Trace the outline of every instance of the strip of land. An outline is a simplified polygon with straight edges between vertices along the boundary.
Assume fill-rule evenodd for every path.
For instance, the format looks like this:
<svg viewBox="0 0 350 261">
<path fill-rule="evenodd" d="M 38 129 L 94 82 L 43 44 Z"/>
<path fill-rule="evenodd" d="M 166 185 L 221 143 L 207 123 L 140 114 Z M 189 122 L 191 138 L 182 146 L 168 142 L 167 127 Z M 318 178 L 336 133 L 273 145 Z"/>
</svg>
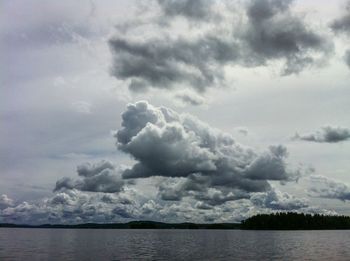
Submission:
<svg viewBox="0 0 350 261">
<path fill-rule="evenodd" d="M 275 213 L 273 214 L 260 214 L 249 218 L 239 223 L 168 223 L 149 221 L 133 221 L 125 223 L 106 223 L 102 224 L 96 223 L 72 224 L 52 224 L 34 225 L 18 224 L 0 223 L 0 228 L 40 228 L 75 229 L 233 229 L 256 230 L 322 230 L 345 229 L 350 229 L 350 216 L 331 216 L 314 214 L 316 215 L 293 213 Z"/>
<path fill-rule="evenodd" d="M 91 229 L 240 229 L 240 223 L 220 223 L 208 224 L 186 223 L 168 223 L 149 221 L 133 221 L 126 223 L 107 223 L 103 224 L 93 223 L 89 223 L 69 225 L 65 224 L 51 224 L 35 225 L 13 224 L 6 224 L 4 223 L 0 224 L 0 228 L 2 227 L 27 228 L 65 228 L 82 229 L 86 228 Z"/>
</svg>

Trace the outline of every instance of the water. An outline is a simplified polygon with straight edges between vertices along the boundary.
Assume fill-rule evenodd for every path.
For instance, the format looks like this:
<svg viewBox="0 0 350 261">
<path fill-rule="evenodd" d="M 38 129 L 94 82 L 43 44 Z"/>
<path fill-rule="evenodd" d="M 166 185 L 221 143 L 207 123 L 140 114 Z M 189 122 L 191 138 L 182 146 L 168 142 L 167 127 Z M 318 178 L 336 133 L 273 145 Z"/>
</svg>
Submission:
<svg viewBox="0 0 350 261">
<path fill-rule="evenodd" d="M 0 228 L 0 260 L 116 260 L 350 260 L 350 231 L 253 231 L 231 230 L 130 230 L 58 229 L 22 229 Z"/>
</svg>

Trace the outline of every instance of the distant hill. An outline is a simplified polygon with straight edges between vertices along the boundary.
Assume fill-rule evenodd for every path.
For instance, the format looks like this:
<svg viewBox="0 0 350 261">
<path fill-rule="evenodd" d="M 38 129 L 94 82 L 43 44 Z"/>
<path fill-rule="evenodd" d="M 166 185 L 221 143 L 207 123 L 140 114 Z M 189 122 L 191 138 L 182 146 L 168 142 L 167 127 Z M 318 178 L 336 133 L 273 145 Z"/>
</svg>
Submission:
<svg viewBox="0 0 350 261">
<path fill-rule="evenodd" d="M 149 221 L 134 221 L 126 223 L 107 223 L 103 224 L 93 223 L 75 224 L 77 225 L 55 224 L 31 225 L 19 224 L 8 224 L 4 223 L 0 224 L 0 227 L 15 228 L 58 228 L 63 229 L 67 228 L 82 229 L 234 229 L 257 230 L 317 230 L 350 229 L 350 216 L 330 216 L 314 214 L 316 215 L 294 213 L 289 213 L 260 214 L 249 218 L 239 223 L 216 223 L 208 224 L 186 223 L 168 223 Z"/>
<path fill-rule="evenodd" d="M 73 225 L 50 224 L 38 225 L 32 225 L 4 224 L 6 223 L 0 224 L 0 228 L 2 227 L 27 228 L 69 228 L 82 229 L 86 228 L 93 229 L 239 229 L 240 225 L 239 223 L 223 223 L 207 224 L 185 223 L 166 223 L 150 221 L 133 221 L 126 223 L 107 223 L 103 224 L 93 223 L 88 223 Z"/>
<path fill-rule="evenodd" d="M 241 223 L 241 229 L 271 230 L 315 230 L 338 229 L 350 229 L 350 216 L 331 216 L 315 214 L 315 215 L 296 213 L 289 213 L 262 214 L 260 214 L 249 218 L 245 220 Z"/>
</svg>

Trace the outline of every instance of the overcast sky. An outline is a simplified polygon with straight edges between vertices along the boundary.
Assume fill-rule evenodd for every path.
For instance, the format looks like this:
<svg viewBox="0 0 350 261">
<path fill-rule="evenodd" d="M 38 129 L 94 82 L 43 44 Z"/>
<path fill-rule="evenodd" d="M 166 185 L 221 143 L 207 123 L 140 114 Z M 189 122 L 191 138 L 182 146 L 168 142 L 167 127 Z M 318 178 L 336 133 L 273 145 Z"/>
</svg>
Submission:
<svg viewBox="0 0 350 261">
<path fill-rule="evenodd" d="M 293 211 L 309 213 L 350 214 L 350 43 L 350 1 L 279 0 L 187 0 L 21 1 L 0 1 L 0 68 L 0 222 L 43 223 L 120 222 L 143 219 L 160 221 L 227 222 L 239 221 L 254 214 L 278 211 Z"/>
</svg>

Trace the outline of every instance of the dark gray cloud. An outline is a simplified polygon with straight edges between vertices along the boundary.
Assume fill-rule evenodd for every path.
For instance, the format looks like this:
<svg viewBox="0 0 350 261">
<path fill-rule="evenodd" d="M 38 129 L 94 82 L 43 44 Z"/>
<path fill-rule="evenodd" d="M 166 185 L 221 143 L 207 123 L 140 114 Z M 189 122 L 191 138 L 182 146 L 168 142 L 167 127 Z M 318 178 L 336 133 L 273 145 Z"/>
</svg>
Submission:
<svg viewBox="0 0 350 261">
<path fill-rule="evenodd" d="M 159 195 L 162 200 L 169 201 L 181 201 L 185 197 L 193 197 L 196 201 L 201 202 L 206 205 L 212 207 L 217 205 L 221 205 L 227 202 L 251 197 L 250 196 L 249 193 L 244 190 L 224 187 L 216 187 L 218 188 L 211 187 L 210 180 L 206 177 L 196 174 L 198 175 L 192 175 L 187 178 L 177 179 L 163 182 L 159 187 Z"/>
<path fill-rule="evenodd" d="M 197 200 L 202 203 L 201 207 L 206 206 L 207 208 L 210 206 L 216 206 L 224 204 L 229 201 L 232 201 L 249 198 L 249 194 L 247 192 L 239 190 L 221 190 L 210 188 L 206 191 L 197 193 L 194 194 L 194 199 Z"/>
<path fill-rule="evenodd" d="M 282 74 L 286 75 L 300 72 L 306 67 L 314 63 L 314 59 L 309 52 L 316 52 L 322 54 L 326 54 L 330 48 L 329 42 L 323 37 L 309 28 L 301 18 L 293 14 L 291 10 L 291 5 L 293 1 L 289 0 L 252 0 L 248 6 L 247 10 L 248 24 L 243 33 L 243 40 L 247 49 L 248 54 L 245 58 L 245 61 L 254 65 L 265 65 L 269 60 L 280 59 L 285 60 L 285 63 Z"/>
<path fill-rule="evenodd" d="M 313 142 L 326 143 L 335 143 L 345 141 L 349 139 L 350 139 L 350 129 L 342 127 L 338 127 L 326 126 L 324 127 L 323 127 L 319 130 L 313 133 L 309 134 L 303 134 L 301 135 L 297 133 L 296 134 L 292 139 L 297 140 L 309 141 Z"/>
<path fill-rule="evenodd" d="M 334 199 L 338 199 L 344 201 L 350 200 L 350 187 L 347 185 L 341 182 L 336 181 L 323 176 L 317 176 L 315 175 L 310 177 L 310 186 L 309 191 L 311 196 L 325 198 Z"/>
<path fill-rule="evenodd" d="M 133 218 L 133 216 L 131 212 L 126 209 L 122 207 L 115 207 L 112 211 L 112 213 L 119 216 L 123 218 Z"/>
<path fill-rule="evenodd" d="M 237 48 L 233 42 L 229 42 L 223 39 L 220 39 L 213 35 L 208 35 L 200 39 L 194 40 L 181 39 L 173 40 L 164 38 L 162 39 L 152 39 L 144 42 L 116 37 L 112 38 L 109 42 L 113 54 L 114 63 L 113 61 L 112 74 L 118 78 L 130 81 L 129 88 L 134 91 L 141 91 L 148 87 L 168 89 L 180 84 L 185 84 L 189 85 L 199 92 L 203 92 L 208 87 L 220 82 L 223 78 L 223 74 L 219 65 L 235 60 L 238 57 Z"/>
<path fill-rule="evenodd" d="M 86 177 L 91 177 L 96 175 L 100 173 L 106 169 L 110 170 L 114 170 L 115 169 L 114 165 L 111 162 L 103 160 L 95 164 L 86 163 L 78 166 L 77 168 L 77 172 L 79 176 Z"/>
<path fill-rule="evenodd" d="M 299 176 L 298 172 L 288 170 L 285 161 L 287 154 L 286 148 L 282 146 L 272 146 L 263 153 L 258 153 L 235 142 L 231 136 L 211 127 L 189 115 L 182 115 L 164 107 L 155 107 L 144 101 L 133 104 L 129 104 L 126 111 L 122 115 L 122 127 L 115 135 L 118 141 L 117 145 L 119 149 L 131 155 L 137 162 L 130 168 L 123 171 L 123 178 L 128 179 L 160 176 L 174 179 L 162 184 L 159 189 L 160 195 L 163 200 L 180 200 L 185 196 L 191 196 L 211 202 L 217 201 L 219 205 L 226 201 L 246 197 L 248 192 L 256 192 L 267 191 L 271 188 L 268 181 L 273 180 L 284 182 L 294 180 Z M 217 196 L 210 197 L 209 193 L 213 193 Z"/>
<path fill-rule="evenodd" d="M 199 21 L 200 20 L 208 20 L 213 16 L 213 12 L 211 8 L 215 1 L 211 0 L 195 0 L 197 1 L 189 0 L 158 0 L 158 2 L 163 11 L 165 16 L 169 17 L 170 16 L 182 16 L 188 19 Z"/>
<path fill-rule="evenodd" d="M 350 49 L 346 51 L 344 59 L 345 59 L 345 61 L 349 68 L 350 68 Z"/>
<path fill-rule="evenodd" d="M 120 174 L 110 162 L 106 161 L 101 161 L 97 163 L 92 165 L 88 163 L 80 165 L 77 169 L 78 175 L 83 178 L 77 180 L 73 180 L 70 178 L 65 177 L 61 179 L 56 182 L 55 191 L 63 189 L 75 189 L 83 191 L 99 192 L 112 193 L 119 192 L 123 190 L 124 182 L 122 179 Z"/>
<path fill-rule="evenodd" d="M 350 1 L 348 1 L 347 6 L 346 4 L 345 12 L 342 17 L 339 18 L 333 21 L 331 25 L 332 30 L 337 33 L 345 33 L 349 35 L 350 37 Z"/>
<path fill-rule="evenodd" d="M 305 68 L 317 62 L 314 55 L 325 58 L 332 49 L 332 44 L 326 38 L 309 28 L 301 18 L 293 14 L 291 10 L 291 1 L 272 0 L 250 1 L 245 8 L 246 17 L 236 26 L 232 24 L 233 31 L 222 33 L 214 33 L 205 31 L 198 37 L 170 37 L 160 32 L 161 37 L 151 37 L 143 41 L 132 39 L 126 34 L 116 36 L 109 41 L 113 57 L 112 75 L 122 80 L 128 80 L 129 88 L 134 91 L 143 91 L 148 88 L 159 88 L 168 89 L 181 86 L 189 86 L 202 93 L 209 87 L 223 84 L 225 77 L 223 67 L 228 64 L 238 65 L 248 67 L 263 66 L 267 65 L 272 61 L 282 61 L 284 66 L 281 74 L 286 75 L 300 72 Z M 168 1 L 159 1 L 164 11 L 168 16 L 179 15 L 190 18 L 206 17 L 211 10 L 209 1 Z M 234 23 L 231 20 L 226 23 Z"/>
<path fill-rule="evenodd" d="M 187 190 L 183 188 L 187 185 L 182 183 L 184 182 L 171 181 L 170 183 L 168 179 L 168 181 L 165 181 L 158 187 L 159 195 L 162 200 L 171 201 L 181 201 L 183 197 L 188 195 Z"/>
<path fill-rule="evenodd" d="M 251 163 L 246 169 L 246 174 L 250 179 L 257 180 L 288 180 L 290 173 L 287 172 L 286 168 L 286 164 L 284 160 L 287 155 L 287 149 L 283 146 L 272 146 L 269 148 L 269 152 L 264 154 L 260 156 L 255 159 Z"/>
<path fill-rule="evenodd" d="M 346 6 L 345 11 L 345 12 L 343 16 L 333 21 L 331 25 L 332 30 L 336 33 L 343 34 L 347 35 L 349 38 L 350 34 L 350 2 L 349 0 Z M 345 61 L 349 68 L 350 68 L 350 50 L 349 48 L 346 52 L 344 57 Z"/>
</svg>

